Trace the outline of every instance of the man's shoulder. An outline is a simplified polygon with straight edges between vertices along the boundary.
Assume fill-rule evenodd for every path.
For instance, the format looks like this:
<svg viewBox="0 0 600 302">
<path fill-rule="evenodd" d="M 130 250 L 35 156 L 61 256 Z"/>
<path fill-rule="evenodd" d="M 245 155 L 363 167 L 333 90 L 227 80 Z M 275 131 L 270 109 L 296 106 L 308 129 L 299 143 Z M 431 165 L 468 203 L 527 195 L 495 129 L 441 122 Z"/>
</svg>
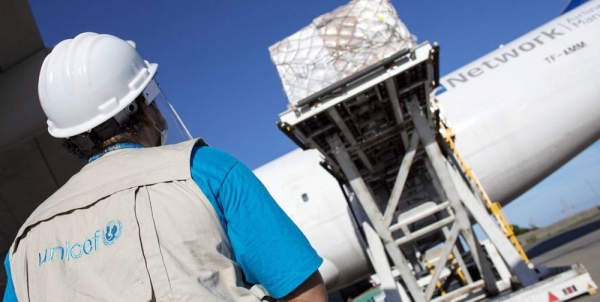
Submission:
<svg viewBox="0 0 600 302">
<path fill-rule="evenodd" d="M 205 145 L 206 146 L 196 146 L 193 148 L 190 162 L 191 162 L 192 169 L 198 168 L 200 169 L 213 168 L 221 170 L 224 169 L 230 170 L 229 169 L 239 163 L 239 160 L 230 154 L 220 149 L 213 147 Z"/>
</svg>

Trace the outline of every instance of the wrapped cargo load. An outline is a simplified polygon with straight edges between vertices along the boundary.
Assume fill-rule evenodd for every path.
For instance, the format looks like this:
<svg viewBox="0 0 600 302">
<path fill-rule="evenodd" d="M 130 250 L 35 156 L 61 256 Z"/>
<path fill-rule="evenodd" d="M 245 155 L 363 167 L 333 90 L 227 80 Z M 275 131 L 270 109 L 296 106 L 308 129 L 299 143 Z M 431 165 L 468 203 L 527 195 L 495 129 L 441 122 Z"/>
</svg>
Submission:
<svg viewBox="0 0 600 302">
<path fill-rule="evenodd" d="M 394 54 L 403 49 L 414 47 L 414 42 L 407 28 L 398 17 L 394 8 L 388 0 L 354 0 L 331 12 L 318 17 L 309 25 L 299 31 L 269 47 L 271 58 L 277 69 L 290 105 L 295 106 L 302 100 L 347 77 Z"/>
</svg>

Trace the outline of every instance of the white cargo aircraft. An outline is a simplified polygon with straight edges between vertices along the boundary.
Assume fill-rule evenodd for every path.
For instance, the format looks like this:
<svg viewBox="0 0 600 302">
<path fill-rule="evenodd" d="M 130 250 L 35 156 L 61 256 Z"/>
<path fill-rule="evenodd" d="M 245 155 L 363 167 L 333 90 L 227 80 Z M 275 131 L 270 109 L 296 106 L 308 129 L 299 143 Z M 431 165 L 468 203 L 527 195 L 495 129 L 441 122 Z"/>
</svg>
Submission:
<svg viewBox="0 0 600 302">
<path fill-rule="evenodd" d="M 441 78 L 442 89 L 437 92 L 437 98 L 456 134 L 458 150 L 477 174 L 493 200 L 507 203 L 551 173 L 600 137 L 600 55 L 600 0 L 579 5 L 581 1 L 573 1 L 569 6 L 572 10 L 497 50 Z M 83 165 L 64 152 L 59 140 L 52 139 L 46 132 L 45 118 L 38 104 L 36 89 L 39 67 L 49 50 L 44 46 L 26 1 L 0 0 L 0 27 L 0 100 L 0 194 L 0 255 L 4 255 L 21 224 L 36 206 L 68 180 Z M 325 261 L 320 269 L 330 290 L 342 289 L 368 277 L 373 271 L 364 253 L 362 240 L 349 207 L 337 181 L 320 166 L 321 157 L 316 150 L 295 150 L 255 170 L 280 205 L 300 227 Z M 0 290 L 4 283 L 0 276 Z"/>
<path fill-rule="evenodd" d="M 455 133 L 457 149 L 475 172 L 492 200 L 505 204 L 536 184 L 597 140 L 600 136 L 600 1 L 589 1 L 490 53 L 443 77 L 436 97 Z M 325 261 L 320 270 L 330 290 L 342 288 L 368 276 L 373 271 L 363 250 L 363 244 L 344 195 L 337 181 L 320 166 L 321 156 L 316 150 L 303 151 L 298 149 L 262 166 L 254 171 L 283 208 L 299 226 Z"/>
</svg>

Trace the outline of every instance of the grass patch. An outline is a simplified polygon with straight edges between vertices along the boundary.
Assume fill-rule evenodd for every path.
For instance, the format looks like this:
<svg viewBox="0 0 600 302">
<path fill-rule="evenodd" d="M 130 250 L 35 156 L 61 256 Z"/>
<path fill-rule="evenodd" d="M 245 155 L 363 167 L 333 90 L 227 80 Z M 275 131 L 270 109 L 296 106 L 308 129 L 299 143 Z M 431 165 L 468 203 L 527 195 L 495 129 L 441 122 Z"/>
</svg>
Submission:
<svg viewBox="0 0 600 302">
<path fill-rule="evenodd" d="M 534 244 L 556 235 L 561 233 L 567 230 L 581 225 L 587 222 L 600 218 L 600 212 L 598 212 L 593 215 L 577 220 L 571 223 L 567 224 L 563 227 L 553 231 L 545 233 L 544 234 L 543 229 L 549 228 L 553 226 L 553 225 L 548 226 L 544 228 L 539 229 L 541 234 L 528 238 L 522 242 L 524 250 L 530 247 Z M 560 224 L 563 221 L 560 221 L 554 224 Z M 568 219 L 570 218 L 565 218 Z"/>
</svg>

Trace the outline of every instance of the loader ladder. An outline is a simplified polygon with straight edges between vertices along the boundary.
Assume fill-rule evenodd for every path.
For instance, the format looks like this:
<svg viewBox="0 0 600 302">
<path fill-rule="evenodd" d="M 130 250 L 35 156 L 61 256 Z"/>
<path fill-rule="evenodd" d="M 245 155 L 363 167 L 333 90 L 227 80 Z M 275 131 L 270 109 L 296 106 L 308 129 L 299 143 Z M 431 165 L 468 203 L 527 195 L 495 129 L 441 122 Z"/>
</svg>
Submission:
<svg viewBox="0 0 600 302">
<path fill-rule="evenodd" d="M 492 202 L 478 179 L 473 171 L 465 162 L 455 146 L 455 136 L 453 131 L 444 123 L 444 119 L 441 119 L 440 126 L 440 133 L 446 142 L 467 177 L 479 193 L 485 204 L 490 214 L 494 216 L 499 226 L 505 235 L 510 241 L 518 252 L 525 263 L 529 264 L 530 260 L 524 251 L 514 232 L 513 228 L 508 219 L 503 213 L 501 204 L 497 202 Z M 438 101 L 434 99 L 434 104 Z"/>
</svg>

